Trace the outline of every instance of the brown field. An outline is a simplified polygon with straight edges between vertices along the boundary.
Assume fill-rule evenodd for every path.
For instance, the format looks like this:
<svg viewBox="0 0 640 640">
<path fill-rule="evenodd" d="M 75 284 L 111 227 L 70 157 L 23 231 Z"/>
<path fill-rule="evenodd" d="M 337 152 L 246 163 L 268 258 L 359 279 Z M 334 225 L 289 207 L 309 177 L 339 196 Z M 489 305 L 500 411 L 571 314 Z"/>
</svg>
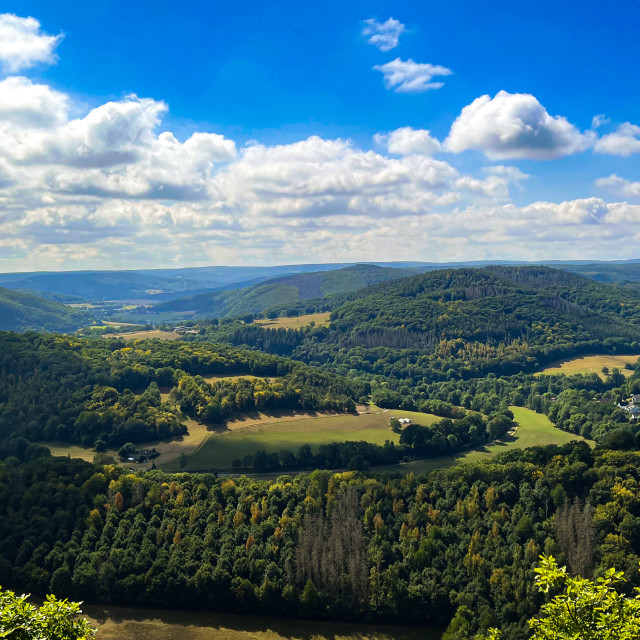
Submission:
<svg viewBox="0 0 640 640">
<path fill-rule="evenodd" d="M 297 329 L 309 326 L 313 321 L 316 326 L 322 326 L 329 327 L 330 312 L 324 312 L 322 313 L 309 314 L 295 317 L 283 317 L 272 319 L 261 319 L 255 320 L 255 323 L 267 328 L 290 328 Z"/>
<path fill-rule="evenodd" d="M 137 640 L 151 638 L 158 640 L 435 640 L 440 639 L 443 631 L 432 627 L 410 627 L 304 620 L 235 614 L 185 611 L 174 611 L 167 609 L 150 609 L 83 605 L 82 610 L 99 630 L 96 637 L 100 640 Z"/>
<path fill-rule="evenodd" d="M 91 463 L 96 452 L 93 448 L 61 442 L 37 442 L 36 444 L 47 447 L 50 451 L 52 456 L 57 457 L 64 457 L 69 456 L 72 458 L 79 458 Z M 113 456 L 115 452 L 105 452 Z"/>
<path fill-rule="evenodd" d="M 147 331 L 141 331 L 125 333 L 111 333 L 102 335 L 105 338 L 121 338 L 127 340 L 142 340 L 149 339 L 172 340 L 180 339 L 180 335 L 171 331 L 149 330 Z"/>
<path fill-rule="evenodd" d="M 606 366 L 611 370 L 617 367 L 623 375 L 627 377 L 633 374 L 633 370 L 625 369 L 626 364 L 635 364 L 640 357 L 640 355 L 622 355 L 618 356 L 606 355 L 593 355 L 577 358 L 559 361 L 539 372 L 535 375 L 554 375 L 563 374 L 568 375 L 597 373 L 603 380 L 602 368 Z"/>
<path fill-rule="evenodd" d="M 129 327 L 144 326 L 138 323 L 132 323 L 113 321 L 103 321 L 102 324 L 106 326 L 119 327 Z"/>
</svg>

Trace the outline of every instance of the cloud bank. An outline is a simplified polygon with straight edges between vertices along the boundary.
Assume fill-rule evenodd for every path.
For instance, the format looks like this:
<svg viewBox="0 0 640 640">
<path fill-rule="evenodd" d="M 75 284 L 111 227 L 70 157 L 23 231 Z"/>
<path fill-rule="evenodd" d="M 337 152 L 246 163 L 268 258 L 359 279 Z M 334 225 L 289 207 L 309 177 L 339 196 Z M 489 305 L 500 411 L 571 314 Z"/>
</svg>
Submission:
<svg viewBox="0 0 640 640">
<path fill-rule="evenodd" d="M 582 131 L 563 116 L 551 115 L 533 95 L 499 92 L 495 97 L 481 96 L 462 109 L 443 143 L 427 129 L 404 126 L 375 135 L 371 149 L 347 139 L 327 139 L 315 136 L 287 144 L 243 146 L 217 132 L 197 131 L 183 138 L 164 126 L 169 106 L 162 101 L 132 94 L 85 111 L 70 95 L 20 74 L 0 79 L 0 270 L 26 270 L 208 264 L 239 264 L 416 259 L 442 261 L 492 258 L 513 259 L 635 257 L 636 235 L 633 230 L 640 220 L 640 185 L 614 175 L 597 180 L 594 186 L 621 200 L 612 204 L 599 197 L 515 205 L 512 196 L 525 190 L 529 176 L 506 160 L 552 160 L 586 151 L 627 156 L 640 151 L 640 127 L 627 123 L 599 137 L 595 130 L 610 123 L 598 115 L 590 131 Z M 13 74 L 34 64 L 54 62 L 58 38 L 43 33 L 37 20 L 4 14 L 0 19 L 0 60 Z M 448 68 L 397 59 L 375 68 L 383 73 L 388 88 L 400 93 L 419 93 L 443 86 L 432 78 L 452 74 Z M 371 24 L 375 46 L 393 48 L 404 26 L 388 22 Z M 471 163 L 455 154 L 466 151 L 477 152 Z"/>
</svg>

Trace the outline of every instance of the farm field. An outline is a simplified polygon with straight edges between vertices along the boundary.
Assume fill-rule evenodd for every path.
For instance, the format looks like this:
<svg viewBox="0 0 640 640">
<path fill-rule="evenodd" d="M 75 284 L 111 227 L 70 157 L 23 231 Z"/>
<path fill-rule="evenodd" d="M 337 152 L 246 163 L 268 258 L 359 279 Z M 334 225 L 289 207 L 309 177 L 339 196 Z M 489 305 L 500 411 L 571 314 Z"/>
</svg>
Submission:
<svg viewBox="0 0 640 640">
<path fill-rule="evenodd" d="M 486 460 L 511 449 L 521 449 L 534 446 L 542 446 L 551 444 L 562 445 L 575 440 L 585 440 L 583 437 L 557 429 L 546 416 L 523 407 L 510 406 L 515 420 L 519 425 L 515 436 L 492 444 L 488 446 L 472 450 L 455 455 L 386 466 L 376 470 L 395 471 L 406 473 L 424 474 L 439 469 L 443 469 L 468 463 Z M 586 440 L 591 446 L 592 441 Z"/>
<path fill-rule="evenodd" d="M 179 339 L 181 336 L 177 333 L 171 331 L 151 330 L 142 331 L 123 333 L 115 333 L 103 334 L 103 338 L 121 338 L 127 340 L 140 340 L 149 339 L 172 340 Z"/>
<path fill-rule="evenodd" d="M 633 371 L 625 368 L 625 364 L 635 364 L 640 357 L 640 355 L 621 355 L 617 356 L 607 355 L 594 355 L 560 361 L 552 365 L 537 373 L 536 375 L 552 375 L 563 374 L 567 375 L 596 373 L 603 379 L 602 367 L 608 367 L 609 369 L 618 368 L 625 377 L 632 375 Z"/>
<path fill-rule="evenodd" d="M 182 471 L 179 458 L 186 456 L 186 471 L 202 471 L 212 469 L 229 472 L 233 460 L 262 449 L 271 452 L 287 449 L 295 451 L 304 444 L 310 444 L 314 448 L 324 444 L 354 440 L 362 440 L 382 446 L 386 440 L 399 442 L 399 435 L 389 429 L 390 416 L 411 418 L 415 422 L 426 426 L 442 419 L 431 414 L 396 410 L 384 411 L 369 405 L 370 413 L 329 415 L 298 412 L 254 413 L 229 421 L 225 427 L 213 428 L 187 419 L 188 435 L 167 441 L 156 441 L 139 444 L 140 448 L 156 448 L 160 454 L 155 460 L 156 465 L 169 472 Z M 463 453 L 375 468 L 374 470 L 421 474 L 462 464 L 486 460 L 511 449 L 550 444 L 562 445 L 573 440 L 585 440 L 580 436 L 557 429 L 545 416 L 524 407 L 510 407 L 519 426 L 514 437 Z M 51 450 L 52 455 L 77 457 L 91 462 L 96 452 L 91 448 L 52 442 L 40 442 Z M 151 464 L 126 464 L 122 466 L 134 469 L 150 468 Z M 116 451 L 108 451 L 112 455 L 116 456 Z"/>
<path fill-rule="evenodd" d="M 212 432 L 204 425 L 188 418 L 186 422 L 188 429 L 188 434 L 169 440 L 160 440 L 136 444 L 139 449 L 154 448 L 161 454 L 155 460 L 156 464 L 171 462 L 181 456 L 193 453 Z M 48 447 L 51 452 L 52 456 L 58 456 L 78 458 L 91 462 L 96 452 L 92 447 L 86 447 L 60 442 L 38 442 L 38 444 Z M 149 469 L 152 463 L 129 463 L 118 461 L 123 467 L 134 469 Z M 104 453 L 111 455 L 118 459 L 117 450 L 109 450 Z"/>
<path fill-rule="evenodd" d="M 435 415 L 406 411 L 381 411 L 376 413 L 305 416 L 293 413 L 291 417 L 267 421 L 255 421 L 248 418 L 229 422 L 225 431 L 210 435 L 196 451 L 187 457 L 186 471 L 211 469 L 222 470 L 230 470 L 232 461 L 262 449 L 268 452 L 275 452 L 285 449 L 296 451 L 301 445 L 308 444 L 315 448 L 321 445 L 350 440 L 365 441 L 382 446 L 387 439 L 398 443 L 399 434 L 394 433 L 389 426 L 389 418 L 393 415 L 400 417 L 410 417 L 416 422 L 425 425 L 431 424 L 441 419 Z M 177 460 L 162 467 L 166 471 L 176 471 L 180 470 Z"/>
<path fill-rule="evenodd" d="M 50 451 L 52 456 L 59 456 L 64 457 L 69 456 L 72 458 L 79 458 L 91 463 L 96 452 L 93 448 L 61 442 L 57 442 L 53 441 L 49 442 L 41 442 L 43 441 L 35 443 L 39 445 L 46 446 Z"/>
<path fill-rule="evenodd" d="M 330 320 L 330 312 L 324 312 L 322 313 L 309 314 L 295 317 L 283 317 L 272 319 L 258 319 L 253 322 L 267 328 L 284 328 L 297 329 L 309 326 L 313 321 L 316 326 L 329 326 Z"/>
</svg>

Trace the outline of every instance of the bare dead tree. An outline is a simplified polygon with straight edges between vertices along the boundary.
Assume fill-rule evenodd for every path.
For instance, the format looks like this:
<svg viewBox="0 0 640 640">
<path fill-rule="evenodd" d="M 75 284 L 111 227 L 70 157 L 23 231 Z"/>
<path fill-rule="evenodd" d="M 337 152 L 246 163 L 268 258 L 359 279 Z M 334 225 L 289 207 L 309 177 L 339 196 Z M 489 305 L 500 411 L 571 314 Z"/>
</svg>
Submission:
<svg viewBox="0 0 640 640">
<path fill-rule="evenodd" d="M 593 513 L 592 507 L 588 503 L 583 505 L 576 497 L 571 505 L 568 500 L 556 511 L 554 525 L 557 540 L 561 550 L 565 556 L 570 572 L 575 575 L 580 575 L 584 577 L 590 577 L 593 571 L 594 559 L 594 536 Z"/>
<path fill-rule="evenodd" d="M 321 513 L 306 516 L 300 532 L 295 554 L 295 575 L 297 584 L 301 586 L 310 578 L 316 587 L 326 593 L 338 596 L 340 600 L 354 605 L 367 600 L 369 585 L 369 569 L 366 554 L 367 543 L 359 516 L 360 508 L 357 492 L 352 487 L 342 492 L 337 500 L 330 517 Z"/>
</svg>

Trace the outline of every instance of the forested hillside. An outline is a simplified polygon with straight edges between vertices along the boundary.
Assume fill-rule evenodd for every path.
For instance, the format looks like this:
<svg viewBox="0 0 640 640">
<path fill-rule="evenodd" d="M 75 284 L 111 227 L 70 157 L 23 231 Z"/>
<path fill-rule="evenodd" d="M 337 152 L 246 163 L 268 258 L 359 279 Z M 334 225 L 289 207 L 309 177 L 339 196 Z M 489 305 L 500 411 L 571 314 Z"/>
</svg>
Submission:
<svg viewBox="0 0 640 640">
<path fill-rule="evenodd" d="M 526 620 L 535 615 L 544 599 L 534 584 L 534 568 L 541 553 L 552 553 L 573 572 L 589 576 L 611 566 L 625 570 L 632 586 L 640 584 L 638 569 L 640 542 L 639 456 L 637 452 L 593 451 L 585 444 L 514 451 L 489 464 L 469 465 L 424 477 L 371 477 L 355 473 L 318 472 L 270 481 L 185 474 L 170 476 L 157 471 L 133 474 L 110 464 L 91 465 L 77 460 L 55 459 L 21 463 L 13 457 L 0 464 L 0 581 L 37 593 L 50 592 L 105 603 L 277 614 L 450 626 L 447 639 L 469 640 L 477 630 L 499 625 L 507 640 L 522 640 L 528 636 Z"/>
<path fill-rule="evenodd" d="M 23 331 L 29 329 L 53 332 L 69 332 L 74 331 L 90 323 L 92 319 L 86 312 L 74 309 L 50 300 L 0 287 L 0 330 L 7 331 Z"/>
<path fill-rule="evenodd" d="M 51 335 L 0 333 L 0 437 L 75 442 L 100 448 L 179 435 L 186 432 L 180 413 L 211 423 L 220 423 L 233 413 L 259 409 L 302 409 L 353 410 L 356 399 L 368 393 L 368 385 L 362 381 L 353 381 L 283 358 L 224 345 L 193 344 L 160 341 L 138 342 L 134 346 L 118 340 L 85 339 Z M 219 380 L 209 384 L 201 376 L 213 374 L 262 376 L 253 381 Z M 175 388 L 170 399 L 162 399 L 159 387 Z"/>
<path fill-rule="evenodd" d="M 249 288 L 222 292 L 207 293 L 180 299 L 156 306 L 150 311 L 155 312 L 193 312 L 197 315 L 206 315 L 211 317 L 235 316 L 248 313 L 258 314 L 273 307 L 278 308 L 296 304 L 300 301 L 359 290 L 370 285 L 406 277 L 415 273 L 416 269 L 391 268 L 365 264 L 360 264 L 339 270 L 310 273 L 282 277 L 259 284 Z"/>
<path fill-rule="evenodd" d="M 633 352 L 640 344 L 640 294 L 620 286 L 600 283 L 563 271 L 541 267 L 487 267 L 482 269 L 441 270 L 369 287 L 353 293 L 307 302 L 311 308 L 322 309 L 332 305 L 331 325 L 299 331 L 270 329 L 236 323 L 211 324 L 200 339 L 219 339 L 292 356 L 311 364 L 325 366 L 345 374 L 349 373 L 431 380 L 532 371 L 542 365 L 562 357 L 593 351 L 612 352 Z"/>
<path fill-rule="evenodd" d="M 447 626 L 444 640 L 467 640 L 491 626 L 501 627 L 507 640 L 527 639 L 526 620 L 536 615 L 544 599 L 534 584 L 534 568 L 541 553 L 557 555 L 573 574 L 596 575 L 610 565 L 626 571 L 632 585 L 640 585 L 639 422 L 624 408 L 640 390 L 640 369 L 630 361 L 626 378 L 617 368 L 584 375 L 534 375 L 537 368 L 558 357 L 589 352 L 640 354 L 640 297 L 633 290 L 545 267 L 491 267 L 435 271 L 307 302 L 334 306 L 330 325 L 274 330 L 240 319 L 200 320 L 197 332 L 174 342 L 90 339 L 37 333 L 0 333 L 0 581 L 24 589 L 101 602 Z M 399 436 L 383 445 L 349 440 L 315 446 L 311 432 L 308 445 L 228 461 L 228 468 L 253 472 L 327 468 L 274 481 L 122 469 L 109 457 L 98 453 L 94 465 L 77 460 L 49 459 L 49 450 L 34 443 L 55 440 L 102 449 L 184 435 L 186 417 L 214 425 L 255 409 L 322 409 L 347 411 L 370 400 L 380 407 L 441 416 L 427 425 L 388 422 Z M 516 405 L 546 415 L 555 426 L 595 442 L 509 450 L 484 464 L 468 464 L 424 476 L 376 474 L 376 465 L 393 463 L 398 470 L 418 460 L 509 442 Z"/>
</svg>

